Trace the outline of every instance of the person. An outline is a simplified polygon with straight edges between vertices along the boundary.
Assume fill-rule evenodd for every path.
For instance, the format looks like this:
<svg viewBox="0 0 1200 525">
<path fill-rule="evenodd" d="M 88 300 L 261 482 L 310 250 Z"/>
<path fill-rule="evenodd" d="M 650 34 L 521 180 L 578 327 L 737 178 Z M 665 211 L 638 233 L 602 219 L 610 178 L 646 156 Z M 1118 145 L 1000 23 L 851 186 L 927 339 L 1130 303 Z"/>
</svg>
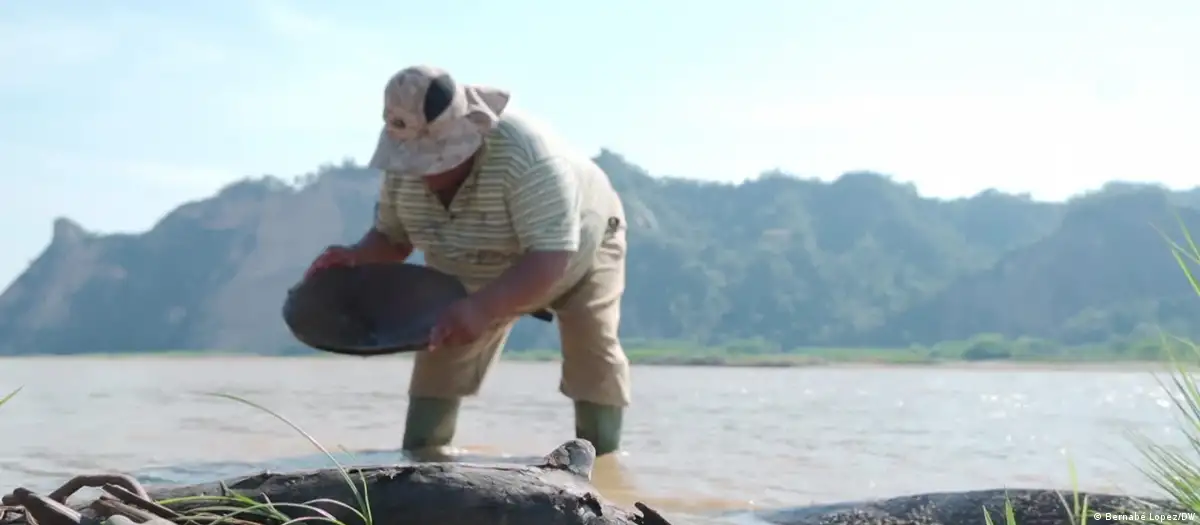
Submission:
<svg viewBox="0 0 1200 525">
<path fill-rule="evenodd" d="M 453 439 L 462 398 L 476 395 L 492 363 L 496 361 L 516 320 L 523 314 L 546 309 L 556 316 L 562 351 L 560 392 L 574 401 L 575 435 L 594 444 L 598 456 L 619 450 L 623 413 L 630 402 L 629 363 L 617 335 L 625 282 L 626 236 L 624 207 L 607 176 L 588 156 L 577 153 L 542 125 L 509 108 L 510 92 L 492 87 L 461 84 L 441 68 L 423 65 L 404 68 L 389 79 L 384 90 L 383 126 L 370 167 L 383 171 L 373 227 L 353 246 L 330 246 L 314 261 L 309 271 L 331 266 L 406 260 L 415 248 L 424 252 L 426 265 L 459 278 L 470 294 L 446 309 L 432 330 L 430 348 L 415 356 L 402 446 L 407 451 L 446 447 Z"/>
</svg>

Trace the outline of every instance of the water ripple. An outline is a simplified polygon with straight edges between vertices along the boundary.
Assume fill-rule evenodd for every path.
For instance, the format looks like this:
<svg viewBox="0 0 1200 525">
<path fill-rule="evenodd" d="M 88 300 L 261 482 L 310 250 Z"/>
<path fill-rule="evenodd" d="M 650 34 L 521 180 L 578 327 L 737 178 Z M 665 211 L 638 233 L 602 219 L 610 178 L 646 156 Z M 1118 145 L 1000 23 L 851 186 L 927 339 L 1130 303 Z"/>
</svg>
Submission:
<svg viewBox="0 0 1200 525">
<path fill-rule="evenodd" d="M 1015 485 L 1068 487 L 1072 461 L 1084 489 L 1154 492 L 1130 467 L 1138 459 L 1125 434 L 1133 430 L 1161 440 L 1181 441 L 1172 421 L 1172 402 L 1148 372 L 1109 371 L 918 368 L 830 368 L 790 369 L 635 367 L 635 404 L 627 415 L 625 451 L 610 467 L 598 467 L 596 484 L 617 501 L 666 502 L 668 508 L 731 508 L 829 502 L 926 491 L 976 489 Z M 357 451 L 349 463 L 398 463 L 410 362 L 398 359 L 187 359 L 3 359 L 4 378 L 56 375 L 54 386 L 29 385 L 0 416 L 0 488 L 21 485 L 45 491 L 79 472 L 105 470 L 133 472 L 149 483 L 192 483 L 262 471 L 326 467 L 328 460 L 286 426 L 249 406 L 198 394 L 223 391 L 271 407 L 307 429 L 332 450 L 340 446 Z M 557 393 L 559 366 L 552 363 L 502 363 L 489 378 L 480 397 L 465 402 L 457 443 L 468 451 L 466 459 L 528 462 L 573 436 L 570 402 Z"/>
</svg>

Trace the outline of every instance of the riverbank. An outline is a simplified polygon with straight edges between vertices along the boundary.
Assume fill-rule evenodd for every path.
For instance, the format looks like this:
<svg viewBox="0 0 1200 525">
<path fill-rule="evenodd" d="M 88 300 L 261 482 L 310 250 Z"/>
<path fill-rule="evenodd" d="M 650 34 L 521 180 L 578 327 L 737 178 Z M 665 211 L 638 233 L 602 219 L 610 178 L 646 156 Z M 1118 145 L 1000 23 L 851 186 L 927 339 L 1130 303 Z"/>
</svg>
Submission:
<svg viewBox="0 0 1200 525">
<path fill-rule="evenodd" d="M 987 369 L 992 370 L 1015 369 L 1077 370 L 1081 369 L 1142 371 L 1161 369 L 1168 364 L 1164 360 L 1085 360 L 1015 359 L 975 361 L 959 359 L 915 359 L 899 356 L 890 358 L 873 353 L 843 355 L 835 358 L 818 355 L 796 354 L 761 355 L 689 355 L 653 352 L 641 353 L 635 349 L 627 351 L 631 363 L 640 366 L 738 367 L 769 368 L 827 367 L 844 368 L 917 368 Z M 560 362 L 562 357 L 556 352 L 522 352 L 505 355 L 502 360 L 517 362 Z"/>
<path fill-rule="evenodd" d="M 990 490 L 918 494 L 875 500 L 811 506 L 758 512 L 756 518 L 775 525 L 838 525 L 877 524 L 939 525 L 978 524 L 1019 525 L 1042 524 L 1087 525 L 1138 523 L 1180 523 L 1197 521 L 1197 515 L 1168 500 L 1122 495 L 1086 493 L 1040 489 Z"/>
<path fill-rule="evenodd" d="M 641 353 L 635 349 L 627 351 L 631 363 L 636 366 L 738 368 L 821 368 L 904 369 L 908 368 L 962 370 L 1048 370 L 1076 371 L 1080 370 L 1146 372 L 1164 371 L 1172 365 L 1164 360 L 1077 360 L 1015 359 L 978 361 L 945 359 L 937 360 L 889 359 L 872 355 L 828 357 L 798 354 L 764 355 L 688 355 L 656 352 Z M 358 359 L 351 357 L 319 353 L 296 355 L 268 355 L 228 352 L 179 351 L 175 352 L 121 353 L 92 353 L 88 354 L 0 356 L 0 361 L 85 360 L 123 360 L 127 359 L 180 361 L 220 359 L 238 361 Z M 561 361 L 561 355 L 557 351 L 510 352 L 502 356 L 501 361 L 520 363 L 552 363 Z M 374 360 L 405 360 L 413 358 L 411 353 L 392 356 L 377 356 Z"/>
<path fill-rule="evenodd" d="M 981 336 L 967 341 L 951 341 L 928 346 L 890 347 L 800 347 L 785 350 L 764 340 L 733 341 L 719 346 L 701 345 L 685 341 L 630 339 L 623 342 L 630 361 L 637 365 L 735 367 L 798 367 L 858 365 L 876 366 L 1033 367 L 1093 367 L 1110 368 L 1128 366 L 1139 368 L 1168 361 L 1171 353 L 1162 340 L 1071 346 L 1029 339 L 1006 340 L 997 336 Z M 340 356 L 320 352 L 297 345 L 282 351 L 254 352 L 223 350 L 181 350 L 81 353 L 72 356 L 105 358 L 148 357 L 184 358 L 199 357 L 240 358 L 253 357 L 302 358 L 336 358 Z M 556 361 L 561 359 L 560 351 L 552 349 L 505 350 L 500 359 L 508 361 Z M 1191 352 L 1180 344 L 1173 348 L 1175 354 Z M 401 354 L 387 358 L 408 358 L 412 356 Z M 15 357 L 43 357 L 36 354 Z M 0 355 L 0 359 L 14 357 Z"/>
<path fill-rule="evenodd" d="M 49 497 L 69 506 L 48 505 L 40 495 L 21 487 L 0 498 L 0 525 L 21 525 L 86 523 L 78 513 L 86 507 L 104 518 L 119 516 L 185 525 L 198 522 L 228 521 L 242 525 L 282 525 L 315 519 L 338 525 L 371 525 L 375 523 L 450 524 L 555 523 L 589 525 L 676 525 L 684 523 L 803 525 L 963 525 L 983 523 L 1010 525 L 1119 525 L 1123 522 L 1148 523 L 1180 523 L 1198 520 L 1190 508 L 1168 499 L 1054 489 L 998 489 L 919 493 L 891 497 L 798 506 L 707 512 L 661 511 L 639 500 L 626 504 L 607 498 L 593 482 L 597 459 L 591 443 L 574 438 L 544 456 L 520 464 L 444 461 L 345 467 L 338 463 L 323 469 L 282 472 L 266 471 L 195 484 L 143 486 L 140 480 L 125 474 L 78 475 L 65 483 Z M 72 495 L 82 487 L 102 488 L 108 498 L 88 503 Z"/>
<path fill-rule="evenodd" d="M 226 520 L 245 525 L 281 525 L 315 519 L 339 525 L 369 525 L 373 523 L 452 524 L 555 523 L 589 525 L 675 525 L 684 523 L 802 525 L 963 525 L 984 523 L 1010 525 L 1120 525 L 1124 523 L 1184 523 L 1198 520 L 1190 508 L 1166 499 L 1054 489 L 999 489 L 909 494 L 895 497 L 769 509 L 753 509 L 708 513 L 661 511 L 637 500 L 628 506 L 605 497 L 591 481 L 596 458 L 589 442 L 572 439 L 542 458 L 523 465 L 449 462 L 384 465 L 285 472 L 265 472 L 199 484 L 144 487 L 137 479 L 122 475 L 91 475 L 74 478 L 53 494 L 64 499 L 83 486 L 102 487 L 110 499 L 89 504 L 74 499 L 73 509 L 40 504 L 44 499 L 23 488 L 2 497 L 9 507 L 0 506 L 0 525 L 36 525 L 40 523 L 82 523 L 77 512 L 86 506 L 103 517 L 123 516 L 136 519 L 155 517 L 177 524 Z"/>
</svg>

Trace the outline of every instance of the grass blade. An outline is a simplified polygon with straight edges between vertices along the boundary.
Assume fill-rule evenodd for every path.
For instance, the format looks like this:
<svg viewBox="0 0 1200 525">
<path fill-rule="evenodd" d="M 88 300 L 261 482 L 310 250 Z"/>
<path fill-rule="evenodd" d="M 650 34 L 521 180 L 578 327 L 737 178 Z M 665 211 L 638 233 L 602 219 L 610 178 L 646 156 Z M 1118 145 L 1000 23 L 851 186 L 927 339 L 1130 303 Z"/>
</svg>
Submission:
<svg viewBox="0 0 1200 525">
<path fill-rule="evenodd" d="M 0 406 L 2 406 L 16 396 L 23 388 L 23 386 L 17 388 L 11 392 L 0 399 Z"/>
<path fill-rule="evenodd" d="M 367 487 L 365 477 L 360 470 L 359 474 L 363 484 L 362 491 L 351 477 L 348 470 L 343 466 L 331 452 L 314 437 L 297 424 L 280 414 L 254 402 L 234 395 L 222 393 L 207 393 L 206 395 L 230 400 L 244 404 L 269 414 L 287 425 L 306 439 L 332 462 L 341 475 L 354 496 L 359 509 L 354 513 L 367 525 L 373 525 L 373 519 L 365 495 Z M 295 519 L 285 523 L 299 523 Z M 310 521 L 305 518 L 298 521 Z M 320 518 L 326 522 L 325 518 Z"/>
</svg>

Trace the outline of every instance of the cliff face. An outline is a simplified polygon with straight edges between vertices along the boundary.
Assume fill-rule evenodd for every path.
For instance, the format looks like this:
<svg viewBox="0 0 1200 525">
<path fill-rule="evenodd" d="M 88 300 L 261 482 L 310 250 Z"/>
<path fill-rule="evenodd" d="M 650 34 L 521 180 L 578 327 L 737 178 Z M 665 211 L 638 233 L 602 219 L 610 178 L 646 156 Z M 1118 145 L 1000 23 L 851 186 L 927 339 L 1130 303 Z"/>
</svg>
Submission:
<svg viewBox="0 0 1200 525">
<path fill-rule="evenodd" d="M 652 177 L 607 150 L 596 157 L 624 199 L 629 216 L 630 256 L 622 336 L 631 339 L 686 339 L 706 344 L 758 338 L 778 347 L 867 344 L 895 346 L 969 337 L 986 332 L 1074 341 L 1104 341 L 1164 324 L 1190 336 L 1197 303 L 1154 225 L 1176 233 L 1175 209 L 1193 231 L 1200 231 L 1195 192 L 1170 193 L 1154 187 L 1116 184 L 1066 203 L 1044 203 L 993 191 L 950 201 L 921 198 L 915 188 L 872 173 L 850 173 L 829 184 L 773 173 L 737 186 Z M 0 297 L 0 354 L 58 353 L 210 349 L 273 353 L 298 350 L 282 322 L 279 311 L 285 293 L 324 245 L 354 241 L 369 225 L 378 182 L 377 172 L 353 166 L 326 168 L 300 186 L 268 178 L 239 182 L 206 199 L 181 205 L 144 234 L 96 236 L 68 219 L 57 219 L 51 244 Z M 554 326 L 523 319 L 510 341 L 510 350 L 554 347 Z"/>
<path fill-rule="evenodd" d="M 142 235 L 95 236 L 66 218 L 57 220 L 51 245 L 0 297 L 0 353 L 50 352 L 55 353 L 122 351 L 141 349 L 277 349 L 290 345 L 290 336 L 278 321 L 281 298 L 323 246 L 353 238 L 369 220 L 370 208 L 360 204 L 370 202 L 375 181 L 370 172 L 353 170 L 323 177 L 299 191 L 271 179 L 236 183 L 207 200 L 184 204 Z"/>
</svg>

